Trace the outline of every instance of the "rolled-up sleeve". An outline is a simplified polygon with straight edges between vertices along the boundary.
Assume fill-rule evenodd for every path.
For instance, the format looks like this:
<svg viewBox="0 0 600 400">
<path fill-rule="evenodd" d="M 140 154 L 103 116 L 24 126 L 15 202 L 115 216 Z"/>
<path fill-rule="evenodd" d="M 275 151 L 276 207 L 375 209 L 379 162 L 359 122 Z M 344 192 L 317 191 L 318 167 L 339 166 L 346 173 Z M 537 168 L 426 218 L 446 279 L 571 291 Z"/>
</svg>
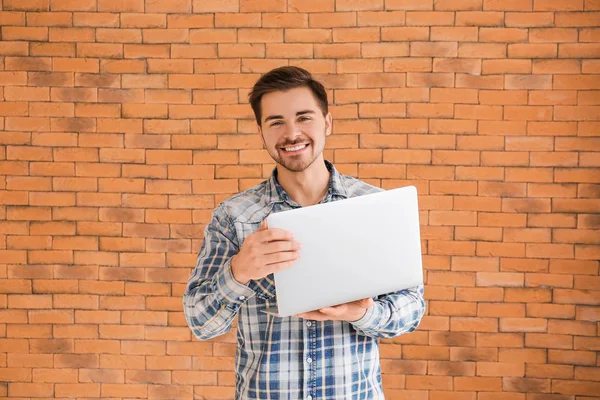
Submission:
<svg viewBox="0 0 600 400">
<path fill-rule="evenodd" d="M 378 338 L 391 338 L 414 331 L 418 326 L 425 312 L 426 307 L 424 297 L 424 289 L 423 284 L 415 287 L 384 295 L 378 297 L 362 318 L 351 323 L 358 332 L 366 336 Z"/>
</svg>

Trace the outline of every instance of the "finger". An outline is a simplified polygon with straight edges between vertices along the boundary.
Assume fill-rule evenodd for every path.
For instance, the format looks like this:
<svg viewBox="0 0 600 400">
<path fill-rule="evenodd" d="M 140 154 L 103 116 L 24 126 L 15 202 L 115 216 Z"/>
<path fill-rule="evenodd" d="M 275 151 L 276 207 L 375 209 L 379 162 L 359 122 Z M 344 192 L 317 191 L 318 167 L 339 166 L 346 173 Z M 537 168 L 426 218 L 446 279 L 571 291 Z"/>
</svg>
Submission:
<svg viewBox="0 0 600 400">
<path fill-rule="evenodd" d="M 294 265 L 295 261 L 296 260 L 291 260 L 293 261 L 288 261 L 277 263 L 272 264 L 265 266 L 262 270 L 262 275 L 267 275 L 281 271 L 290 268 Z"/>
<path fill-rule="evenodd" d="M 300 243 L 295 241 L 285 240 L 270 242 L 263 244 L 263 252 L 266 256 L 266 254 L 272 254 L 282 252 L 296 251 L 300 249 Z"/>
<path fill-rule="evenodd" d="M 342 305 L 338 306 L 332 307 L 325 307 L 320 309 L 319 311 L 324 314 L 330 317 L 338 317 L 342 315 L 346 312 L 346 307 Z"/>
<path fill-rule="evenodd" d="M 276 241 L 285 240 L 292 240 L 292 234 L 285 230 L 274 228 L 270 228 L 268 229 L 260 230 L 255 233 L 257 236 L 257 240 L 262 243 Z"/>
<path fill-rule="evenodd" d="M 303 313 L 296 315 L 299 318 L 308 319 L 318 321 L 325 321 L 330 319 L 328 316 L 318 311 L 313 311 L 309 312 Z"/>
<path fill-rule="evenodd" d="M 284 251 L 268 254 L 263 256 L 262 260 L 267 267 L 273 264 L 281 263 L 285 262 L 294 261 L 298 259 L 299 253 L 295 251 Z"/>
</svg>

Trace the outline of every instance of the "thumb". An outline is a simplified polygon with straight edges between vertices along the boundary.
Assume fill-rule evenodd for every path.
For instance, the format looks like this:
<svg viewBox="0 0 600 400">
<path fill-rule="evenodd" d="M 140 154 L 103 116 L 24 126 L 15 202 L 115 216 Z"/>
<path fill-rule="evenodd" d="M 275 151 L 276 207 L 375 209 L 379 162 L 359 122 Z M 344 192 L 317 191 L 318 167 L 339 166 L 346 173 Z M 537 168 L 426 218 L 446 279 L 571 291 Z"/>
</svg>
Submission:
<svg viewBox="0 0 600 400">
<path fill-rule="evenodd" d="M 368 308 L 372 306 L 374 303 L 374 301 L 371 297 L 359 300 L 359 305 L 364 308 Z"/>
<path fill-rule="evenodd" d="M 265 218 L 261 223 L 261 224 L 258 230 L 264 230 L 268 229 L 267 222 L 267 218 Z"/>
</svg>

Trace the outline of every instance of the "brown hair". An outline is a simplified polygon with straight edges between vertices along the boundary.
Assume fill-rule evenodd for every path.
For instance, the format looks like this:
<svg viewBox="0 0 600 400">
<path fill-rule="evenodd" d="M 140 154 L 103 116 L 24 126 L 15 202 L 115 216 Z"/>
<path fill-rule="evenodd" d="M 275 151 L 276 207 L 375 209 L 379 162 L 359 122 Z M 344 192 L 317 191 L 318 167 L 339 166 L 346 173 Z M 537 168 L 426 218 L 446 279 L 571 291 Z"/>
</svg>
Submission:
<svg viewBox="0 0 600 400">
<path fill-rule="evenodd" d="M 310 89 L 314 96 L 324 116 L 328 113 L 328 103 L 326 90 L 321 83 L 313 79 L 311 73 L 306 70 L 299 67 L 291 66 L 284 66 L 272 70 L 265 74 L 256 82 L 252 90 L 249 94 L 249 101 L 254 112 L 258 125 L 261 126 L 261 120 L 262 116 L 261 109 L 261 101 L 263 96 L 272 92 L 281 91 L 302 87 L 306 87 Z"/>
</svg>

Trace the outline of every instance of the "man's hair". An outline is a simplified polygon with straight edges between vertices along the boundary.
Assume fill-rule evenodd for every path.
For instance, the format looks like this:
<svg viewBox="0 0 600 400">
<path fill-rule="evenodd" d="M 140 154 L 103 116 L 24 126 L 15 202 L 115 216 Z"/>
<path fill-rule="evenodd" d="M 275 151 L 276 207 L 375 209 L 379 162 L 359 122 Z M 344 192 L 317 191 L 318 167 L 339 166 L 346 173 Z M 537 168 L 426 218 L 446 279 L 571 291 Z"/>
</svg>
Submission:
<svg viewBox="0 0 600 400">
<path fill-rule="evenodd" d="M 261 110 L 261 102 L 263 95 L 278 91 L 285 91 L 296 88 L 302 87 L 306 87 L 311 90 L 324 116 L 328 114 L 328 102 L 326 90 L 321 83 L 313 79 L 311 73 L 306 70 L 299 67 L 291 66 L 285 66 L 271 70 L 260 78 L 255 84 L 252 90 L 249 94 L 249 101 L 254 112 L 257 123 L 260 127 L 262 115 Z"/>
</svg>

